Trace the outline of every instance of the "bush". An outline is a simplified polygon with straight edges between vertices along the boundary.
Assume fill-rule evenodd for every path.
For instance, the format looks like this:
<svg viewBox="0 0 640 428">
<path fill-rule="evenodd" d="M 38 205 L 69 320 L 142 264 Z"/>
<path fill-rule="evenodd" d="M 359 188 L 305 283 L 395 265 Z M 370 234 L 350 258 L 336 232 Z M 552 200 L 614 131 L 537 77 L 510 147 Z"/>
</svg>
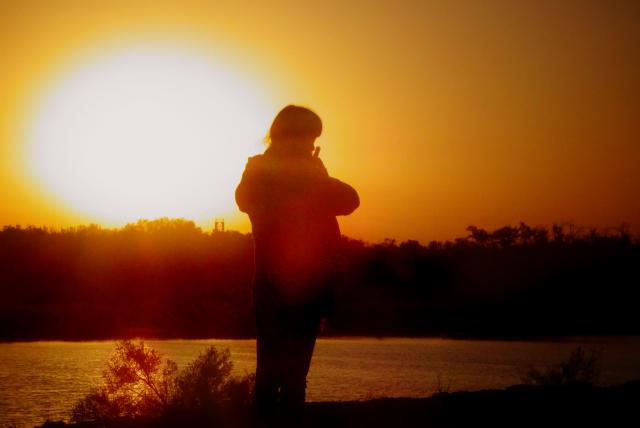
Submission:
<svg viewBox="0 0 640 428">
<path fill-rule="evenodd" d="M 601 370 L 601 356 L 599 352 L 592 350 L 587 354 L 581 347 L 577 347 L 570 355 L 566 361 L 562 362 L 557 367 L 548 367 L 543 371 L 531 365 L 522 378 L 522 382 L 526 384 L 541 385 L 559 385 L 582 384 L 592 384 L 596 382 Z"/>
<path fill-rule="evenodd" d="M 224 405 L 249 405 L 249 399 L 254 377 L 250 375 L 240 379 L 232 378 L 231 373 L 233 367 L 228 349 L 219 352 L 215 347 L 211 346 L 202 353 L 180 373 L 176 380 L 177 393 L 173 399 L 177 407 L 184 409 L 212 409 Z"/>
<path fill-rule="evenodd" d="M 167 359 L 163 366 L 161 357 L 157 352 L 140 341 L 136 344 L 130 341 L 119 341 L 102 377 L 103 383 L 74 405 L 71 417 L 73 422 L 94 421 L 108 421 L 119 417 L 160 416 L 170 411 L 196 411 L 200 413 L 214 412 L 223 407 L 248 405 L 253 381 L 253 375 L 238 379 L 231 376 L 233 366 L 228 348 L 220 352 L 213 346 L 208 347 L 196 359 L 180 372 L 175 362 Z"/>
</svg>

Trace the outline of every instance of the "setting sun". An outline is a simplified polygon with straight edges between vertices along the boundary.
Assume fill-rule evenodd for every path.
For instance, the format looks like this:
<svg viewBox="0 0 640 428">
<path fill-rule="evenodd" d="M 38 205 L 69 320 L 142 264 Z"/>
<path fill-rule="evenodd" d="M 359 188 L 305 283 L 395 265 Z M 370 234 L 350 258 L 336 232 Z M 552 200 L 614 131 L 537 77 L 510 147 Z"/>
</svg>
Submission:
<svg viewBox="0 0 640 428">
<path fill-rule="evenodd" d="M 141 45 L 117 49 L 94 58 L 55 79 L 40 97 L 27 133 L 27 153 L 28 167 L 42 187 L 68 207 L 104 223 L 119 223 L 163 216 L 203 219 L 231 212 L 235 209 L 233 192 L 248 156 L 259 151 L 273 111 L 259 89 L 240 73 L 204 54 L 187 48 Z"/>
</svg>

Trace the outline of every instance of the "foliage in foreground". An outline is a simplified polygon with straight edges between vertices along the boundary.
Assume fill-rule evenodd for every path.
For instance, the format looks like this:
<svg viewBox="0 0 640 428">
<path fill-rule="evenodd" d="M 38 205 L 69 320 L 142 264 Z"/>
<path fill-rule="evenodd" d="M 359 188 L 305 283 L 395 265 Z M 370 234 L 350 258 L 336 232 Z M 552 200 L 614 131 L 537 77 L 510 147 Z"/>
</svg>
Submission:
<svg viewBox="0 0 640 428">
<path fill-rule="evenodd" d="M 554 367 L 548 367 L 544 370 L 531 366 L 522 378 L 523 383 L 537 385 L 561 385 L 584 384 L 592 384 L 597 381 L 601 368 L 601 356 L 597 351 L 593 350 L 588 352 L 579 347 L 570 354 L 567 360 L 562 362 Z"/>
<path fill-rule="evenodd" d="M 73 422 L 93 421 L 107 421 L 119 417 L 158 416 L 171 412 L 185 411 L 210 413 L 226 407 L 240 407 L 248 405 L 253 381 L 252 374 L 238 379 L 231 375 L 233 367 L 228 348 L 220 351 L 213 346 L 208 347 L 191 363 L 179 372 L 176 362 L 167 359 L 163 365 L 160 354 L 140 341 L 136 343 L 126 340 L 118 342 L 115 352 L 102 376 L 102 384 L 76 403 L 72 410 L 71 418 Z"/>
</svg>

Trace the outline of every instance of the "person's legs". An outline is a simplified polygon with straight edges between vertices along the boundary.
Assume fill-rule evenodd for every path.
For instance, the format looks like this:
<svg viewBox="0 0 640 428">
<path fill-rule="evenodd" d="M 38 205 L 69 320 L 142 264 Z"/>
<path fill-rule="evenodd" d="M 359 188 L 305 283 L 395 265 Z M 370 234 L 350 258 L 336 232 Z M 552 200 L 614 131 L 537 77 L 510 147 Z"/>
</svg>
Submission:
<svg viewBox="0 0 640 428">
<path fill-rule="evenodd" d="M 287 413 L 294 409 L 301 409 L 305 400 L 306 378 L 309 369 L 324 306 L 324 298 L 319 297 L 305 303 L 284 303 L 271 283 L 258 276 L 254 293 L 254 298 L 257 332 L 257 357 L 256 380 L 254 388 L 254 403 L 258 409 L 273 411 L 279 402 Z"/>
<path fill-rule="evenodd" d="M 278 373 L 277 362 L 274 356 L 275 343 L 272 336 L 268 334 L 258 332 L 256 344 L 257 357 L 256 376 L 253 394 L 253 403 L 257 410 L 264 411 L 269 411 L 274 409 L 276 405 L 278 396 Z"/>
<path fill-rule="evenodd" d="M 286 327 L 284 328 L 286 339 L 284 346 L 283 370 L 283 375 L 281 381 L 281 404 L 290 410 L 300 410 L 305 401 L 306 379 L 310 365 L 321 318 L 313 306 L 309 305 L 302 308 L 297 308 L 289 314 Z"/>
<path fill-rule="evenodd" d="M 269 413 L 274 411 L 278 400 L 278 391 L 280 384 L 279 365 L 281 342 L 278 332 L 278 327 L 276 321 L 276 311 L 272 304 L 265 304 L 265 301 L 256 299 L 255 313 L 256 321 L 256 376 L 253 394 L 253 403 L 256 409 L 263 413 Z"/>
</svg>

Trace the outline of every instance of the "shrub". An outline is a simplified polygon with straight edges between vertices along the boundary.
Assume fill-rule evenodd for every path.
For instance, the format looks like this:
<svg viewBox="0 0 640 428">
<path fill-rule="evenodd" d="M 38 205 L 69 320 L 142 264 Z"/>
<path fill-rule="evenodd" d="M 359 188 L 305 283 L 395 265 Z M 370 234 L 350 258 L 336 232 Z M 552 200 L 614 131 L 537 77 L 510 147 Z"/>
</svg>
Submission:
<svg viewBox="0 0 640 428">
<path fill-rule="evenodd" d="M 577 347 L 570 355 L 567 360 L 554 367 L 548 367 L 543 371 L 531 365 L 522 378 L 522 382 L 528 384 L 543 385 L 592 384 L 596 382 L 601 370 L 601 357 L 600 352 L 592 350 L 588 353 L 584 351 L 581 347 Z"/>
<path fill-rule="evenodd" d="M 228 349 L 219 352 L 215 347 L 211 346 L 202 353 L 180 373 L 176 380 L 177 393 L 175 397 L 175 404 L 181 409 L 201 409 L 214 408 L 221 405 L 236 404 L 244 405 L 249 403 L 250 392 L 253 381 L 253 376 L 247 376 L 241 379 L 232 378 L 231 373 L 233 367 Z"/>
<path fill-rule="evenodd" d="M 243 406 L 248 404 L 254 377 L 248 375 L 239 380 L 231 376 L 233 366 L 228 348 L 220 352 L 213 346 L 208 347 L 196 359 L 180 372 L 175 362 L 167 359 L 163 366 L 161 357 L 157 352 L 140 341 L 136 344 L 130 341 L 119 341 L 102 377 L 102 384 L 76 403 L 72 410 L 71 418 L 73 422 L 94 421 L 108 421 L 119 417 L 160 416 L 169 411 L 196 411 L 201 413 L 214 412 L 224 406 Z"/>
</svg>

